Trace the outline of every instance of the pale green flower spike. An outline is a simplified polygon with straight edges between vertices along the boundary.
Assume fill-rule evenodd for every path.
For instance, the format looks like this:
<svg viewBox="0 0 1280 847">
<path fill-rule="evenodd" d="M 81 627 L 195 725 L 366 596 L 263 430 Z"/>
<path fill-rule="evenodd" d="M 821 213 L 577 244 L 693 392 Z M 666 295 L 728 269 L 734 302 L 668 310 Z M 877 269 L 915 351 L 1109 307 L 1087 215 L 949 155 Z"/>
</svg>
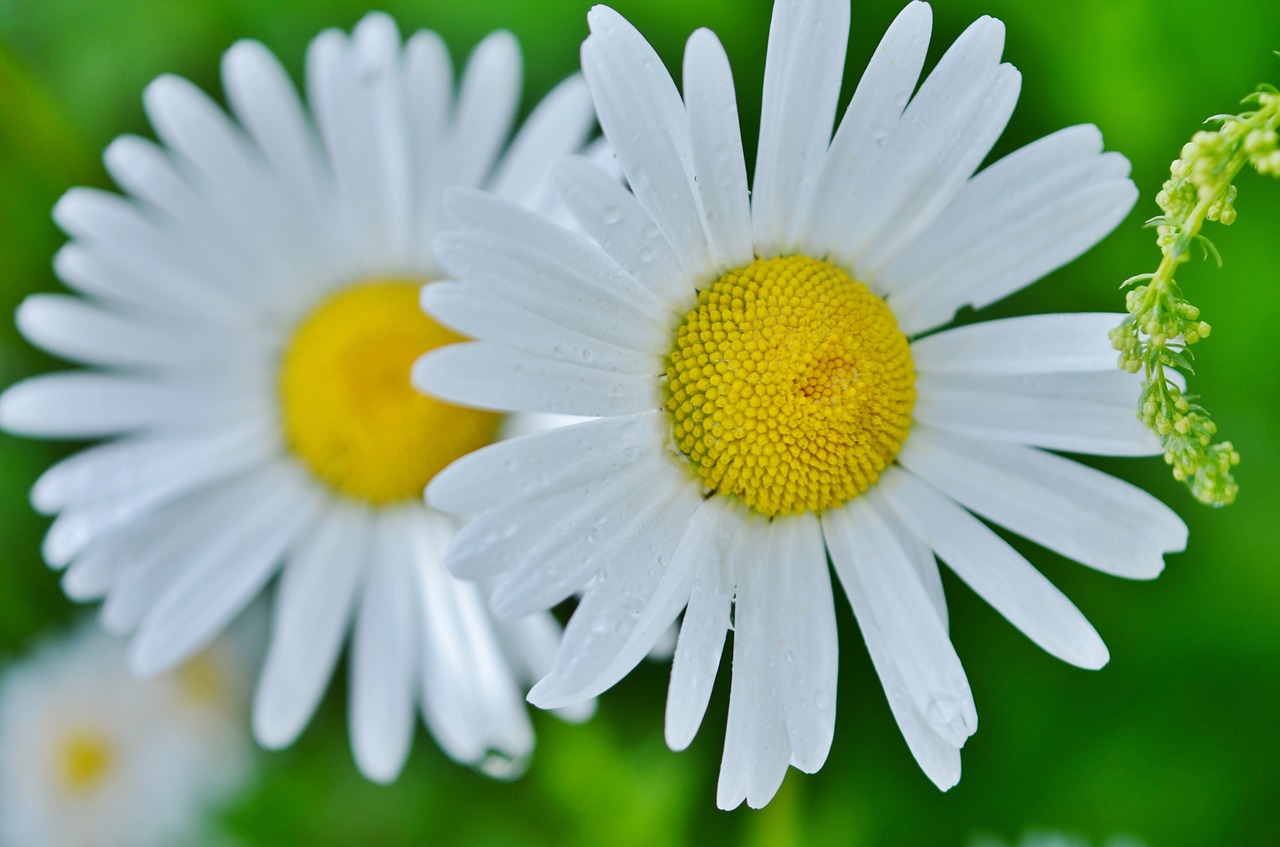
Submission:
<svg viewBox="0 0 1280 847">
<path fill-rule="evenodd" d="M 1233 205 L 1238 191 L 1232 181 L 1247 164 L 1263 175 L 1280 176 L 1277 126 L 1280 122 L 1280 93 L 1273 86 L 1263 86 L 1243 102 L 1258 106 L 1257 110 L 1209 119 L 1220 124 L 1218 130 L 1197 132 L 1183 148 L 1156 200 L 1164 212 L 1147 223 L 1156 226 L 1163 259 L 1155 273 L 1131 277 L 1124 285 L 1135 285 L 1125 298 L 1129 316 L 1109 334 L 1114 347 L 1120 351 L 1119 366 L 1131 372 L 1144 371 L 1145 382 L 1137 416 L 1160 437 L 1175 478 L 1186 483 L 1197 500 L 1217 507 L 1233 503 L 1239 488 L 1230 470 L 1240 461 L 1231 441 L 1212 442 L 1217 428 L 1204 408 L 1191 400 L 1166 372 L 1166 367 L 1192 373 L 1190 346 L 1209 336 L 1211 326 L 1200 319 L 1200 310 L 1187 300 L 1173 275 L 1178 266 L 1190 259 L 1194 243 L 1221 265 L 1219 252 L 1200 231 L 1206 220 L 1230 225 L 1237 215 Z"/>
</svg>

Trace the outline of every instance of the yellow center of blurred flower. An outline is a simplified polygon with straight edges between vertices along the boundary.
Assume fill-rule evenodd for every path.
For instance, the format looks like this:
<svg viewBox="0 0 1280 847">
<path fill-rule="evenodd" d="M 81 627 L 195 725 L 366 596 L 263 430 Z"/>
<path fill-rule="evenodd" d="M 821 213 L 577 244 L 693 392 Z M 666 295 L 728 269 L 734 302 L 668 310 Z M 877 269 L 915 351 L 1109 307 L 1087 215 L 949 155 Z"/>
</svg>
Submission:
<svg viewBox="0 0 1280 847">
<path fill-rule="evenodd" d="M 669 363 L 667 408 L 673 417 L 675 442 L 710 490 L 738 497 L 754 510 L 767 516 L 823 511 L 840 505 L 868 489 L 899 451 L 909 429 L 915 400 L 915 373 L 907 341 L 886 303 L 834 265 L 802 255 L 759 260 L 725 274 L 698 295 L 698 303 L 679 327 Z"/>
<path fill-rule="evenodd" d="M 68 789 L 77 793 L 91 790 L 104 780 L 114 765 L 116 757 L 114 748 L 110 741 L 100 733 L 92 730 L 76 730 L 67 734 L 62 741 L 60 761 L 63 780 Z"/>
<path fill-rule="evenodd" d="M 174 677 L 181 695 L 189 702 L 197 707 L 212 708 L 220 706 L 230 698 L 229 684 L 216 658 L 207 650 L 198 654 L 174 670 Z"/>
<path fill-rule="evenodd" d="M 419 498 L 427 482 L 450 462 L 494 440 L 499 415 L 456 407 L 419 394 L 410 383 L 411 364 L 426 351 L 464 339 L 425 316 L 418 304 L 419 281 L 392 278 L 371 280 L 345 288 L 319 304 L 298 326 L 283 356 L 279 380 L 281 411 L 287 444 L 316 477 L 344 495 L 377 505 Z"/>
</svg>

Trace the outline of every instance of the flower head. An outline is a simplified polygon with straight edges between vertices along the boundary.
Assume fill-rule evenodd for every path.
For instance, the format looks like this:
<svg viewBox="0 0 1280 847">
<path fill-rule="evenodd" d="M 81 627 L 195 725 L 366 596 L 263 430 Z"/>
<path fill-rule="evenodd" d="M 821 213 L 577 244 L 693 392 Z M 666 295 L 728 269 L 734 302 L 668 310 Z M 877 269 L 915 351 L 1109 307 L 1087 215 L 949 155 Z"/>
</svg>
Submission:
<svg viewBox="0 0 1280 847">
<path fill-rule="evenodd" d="M 233 696 L 195 697 L 190 679 L 216 671 L 221 691 L 229 694 L 250 679 L 251 666 L 243 652 L 224 639 L 173 673 L 151 680 L 137 681 L 125 670 L 124 645 L 90 627 L 61 641 L 47 644 L 0 675 L 0 844 L 21 847 L 34 844 L 127 847 L 169 846 L 201 830 L 210 811 L 243 785 L 248 771 L 250 744 L 239 702 Z"/>
<path fill-rule="evenodd" d="M 964 305 L 985 306 L 1074 258 L 1113 229 L 1136 197 L 1124 157 L 1102 152 L 1099 131 L 1086 125 L 1055 133 L 977 172 L 1013 110 L 1020 74 L 1000 59 L 1005 28 L 985 17 L 966 30 L 916 91 L 930 32 L 930 6 L 911 2 L 888 30 L 833 135 L 849 20 L 847 0 L 778 0 L 769 39 L 759 151 L 750 195 L 729 62 L 715 36 L 700 29 L 686 45 L 683 97 L 645 39 L 613 10 L 595 7 L 581 57 L 598 113 L 631 191 L 579 158 L 559 168 L 559 186 L 588 239 L 496 199 L 461 192 L 450 200 L 455 229 L 436 239 L 438 253 L 455 280 L 426 290 L 423 304 L 441 321 L 480 340 L 433 351 L 416 368 L 424 389 L 472 406 L 595 415 L 601 419 L 484 448 L 443 470 L 427 489 L 433 506 L 474 518 L 449 547 L 446 564 L 462 577 L 499 577 L 493 599 L 498 614 L 525 615 L 582 591 L 553 670 L 529 694 L 539 706 L 560 706 L 603 692 L 628 672 L 683 608 L 667 707 L 666 739 L 677 750 L 689 744 L 704 714 L 728 629 L 733 629 L 733 676 L 718 801 L 724 808 L 769 801 L 789 765 L 814 772 L 828 755 L 835 719 L 837 638 L 828 556 L 836 569 L 906 742 L 930 778 L 945 790 L 960 778 L 959 749 L 976 728 L 975 702 L 949 636 L 938 557 L 1040 646 L 1071 663 L 1096 669 L 1109 657 L 1099 636 L 1075 607 L 978 515 L 1093 567 L 1128 577 L 1152 577 L 1185 541 L 1185 526 L 1167 507 L 1133 486 L 1043 449 L 1117 455 L 1154 454 L 1159 446 L 1132 413 L 1139 381 L 1115 370 L 1106 334 L 1115 315 L 1045 315 L 996 321 L 930 334 Z"/>
<path fill-rule="evenodd" d="M 55 260 L 60 277 L 86 297 L 34 295 L 19 308 L 18 325 L 33 343 L 94 368 L 37 377 L 10 388 L 0 400 L 0 422 L 11 431 L 46 437 L 109 438 L 50 469 L 36 484 L 32 497 L 39 511 L 57 515 L 43 548 L 50 565 L 67 568 L 64 587 L 76 599 L 106 598 L 101 621 L 111 632 L 133 632 L 130 665 L 143 675 L 169 668 L 200 649 L 279 573 L 268 653 L 252 711 L 255 734 L 268 747 L 291 743 L 311 717 L 351 632 L 351 727 L 357 763 L 374 780 L 394 779 L 408 754 L 418 709 L 446 752 L 498 775 L 516 774 L 534 743 L 520 688 L 548 668 L 560 631 L 548 614 L 497 623 L 487 612 L 484 588 L 449 577 L 440 559 L 455 524 L 421 502 L 422 487 L 449 461 L 496 438 L 501 419 L 419 395 L 408 382 L 412 361 L 428 349 L 460 339 L 418 309 L 419 288 L 443 274 L 430 245 L 447 186 L 484 186 L 518 204 L 545 207 L 549 162 L 583 147 L 595 120 L 582 78 L 567 79 L 538 106 L 502 154 L 519 100 L 519 50 L 509 33 L 491 34 L 472 53 L 455 96 L 449 53 L 434 32 L 416 32 L 403 43 L 390 17 L 372 13 L 348 34 L 326 30 L 308 48 L 305 105 L 275 57 L 257 42 L 238 42 L 223 57 L 223 78 L 232 117 L 189 82 L 166 75 L 147 87 L 144 103 L 162 143 L 123 136 L 106 150 L 107 167 L 128 196 L 75 188 L 58 203 L 54 218 L 73 238 Z"/>
</svg>

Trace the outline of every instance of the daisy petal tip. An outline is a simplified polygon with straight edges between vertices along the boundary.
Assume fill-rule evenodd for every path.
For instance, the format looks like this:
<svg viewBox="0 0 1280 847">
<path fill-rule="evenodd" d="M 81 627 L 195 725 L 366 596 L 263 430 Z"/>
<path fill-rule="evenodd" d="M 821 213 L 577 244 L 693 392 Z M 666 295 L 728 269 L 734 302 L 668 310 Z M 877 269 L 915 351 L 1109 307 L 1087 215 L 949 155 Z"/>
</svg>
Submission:
<svg viewBox="0 0 1280 847">
<path fill-rule="evenodd" d="M 255 740 L 264 749 L 272 751 L 281 750 L 292 744 L 299 734 L 298 730 L 287 725 L 277 714 L 265 707 L 264 702 L 261 698 L 255 699 L 251 722 L 252 733 Z"/>
</svg>

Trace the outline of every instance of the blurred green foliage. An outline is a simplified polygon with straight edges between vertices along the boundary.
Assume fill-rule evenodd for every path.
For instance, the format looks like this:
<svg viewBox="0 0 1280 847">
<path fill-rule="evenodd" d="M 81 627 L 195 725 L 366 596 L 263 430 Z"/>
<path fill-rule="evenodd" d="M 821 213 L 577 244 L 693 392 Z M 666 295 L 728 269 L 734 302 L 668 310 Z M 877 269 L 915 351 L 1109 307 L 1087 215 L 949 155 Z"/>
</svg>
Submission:
<svg viewBox="0 0 1280 847">
<path fill-rule="evenodd" d="M 1271 529 L 1280 475 L 1280 439 L 1271 439 L 1280 410 L 1280 382 L 1267 370 L 1280 298 L 1280 190 L 1251 174 L 1242 177 L 1239 222 L 1216 237 L 1227 269 L 1192 280 L 1190 293 L 1214 327 L 1214 348 L 1198 363 L 1197 384 L 1212 396 L 1216 416 L 1250 460 L 1240 468 L 1241 498 L 1227 511 L 1199 508 L 1156 459 L 1099 463 L 1166 498 L 1191 525 L 1190 547 L 1153 583 L 1122 583 L 1033 548 L 1027 553 L 1091 618 L 1112 648 L 1112 663 L 1097 674 L 1073 669 L 1041 653 L 954 579 L 947 581 L 954 639 L 969 673 L 983 725 L 964 752 L 965 774 L 958 788 L 941 795 L 916 768 L 894 725 L 848 609 L 842 602 L 841 706 L 831 759 L 815 777 L 791 772 L 778 798 L 764 811 L 717 812 L 713 800 L 728 690 L 723 677 L 701 735 L 685 754 L 667 752 L 660 732 L 667 668 L 648 663 L 606 695 L 593 722 L 575 727 L 537 714 L 540 746 L 529 774 L 514 784 L 496 783 L 451 764 L 422 733 L 404 776 L 390 789 L 360 779 L 348 755 L 341 681 L 300 743 L 285 753 L 265 754 L 258 780 L 222 823 L 234 841 L 248 845 L 540 845 L 821 844 L 947 847 L 982 832 L 1010 839 L 1028 828 L 1066 829 L 1098 841 L 1115 832 L 1136 835 L 1153 847 L 1276 843 L 1276 755 L 1280 750 L 1280 581 Z M 1280 18 L 1265 0 L 1060 0 L 938 0 L 932 59 L 977 15 L 992 14 L 1008 24 L 1006 57 L 1024 72 L 1023 100 L 994 156 L 1070 123 L 1096 122 L 1111 148 L 1129 155 L 1143 198 L 1127 223 L 1090 254 L 982 315 L 1123 308 L 1118 282 L 1150 264 L 1152 231 L 1141 229 L 1172 158 L 1206 115 L 1234 111 L 1234 98 L 1263 81 L 1280 81 Z M 155 75 L 175 71 L 218 93 L 218 56 L 236 38 L 265 41 L 298 77 L 307 41 L 324 26 L 350 27 L 367 9 L 356 0 L 267 3 L 256 0 L 0 0 L 0 313 L 7 314 L 30 291 L 57 289 L 49 261 L 62 241 L 48 214 L 59 193 L 75 184 L 108 185 L 98 154 L 120 132 L 148 133 L 140 103 L 141 88 Z M 75 612 L 38 556 L 45 522 L 28 507 L 25 494 L 38 472 L 68 448 L 0 436 L 0 655 L 19 655 L 38 632 L 56 627 Z M 575 69 L 587 0 L 497 0 L 470 4 L 399 0 L 384 4 L 406 31 L 427 26 L 444 34 L 458 61 L 491 28 L 511 28 L 525 50 L 527 103 Z M 718 31 L 732 59 L 751 158 L 770 7 L 768 0 L 624 0 L 617 5 L 651 39 L 669 66 L 678 67 L 683 39 L 699 25 Z M 845 99 L 900 0 L 856 0 Z M 56 365 L 26 344 L 0 319 L 0 384 Z"/>
</svg>

